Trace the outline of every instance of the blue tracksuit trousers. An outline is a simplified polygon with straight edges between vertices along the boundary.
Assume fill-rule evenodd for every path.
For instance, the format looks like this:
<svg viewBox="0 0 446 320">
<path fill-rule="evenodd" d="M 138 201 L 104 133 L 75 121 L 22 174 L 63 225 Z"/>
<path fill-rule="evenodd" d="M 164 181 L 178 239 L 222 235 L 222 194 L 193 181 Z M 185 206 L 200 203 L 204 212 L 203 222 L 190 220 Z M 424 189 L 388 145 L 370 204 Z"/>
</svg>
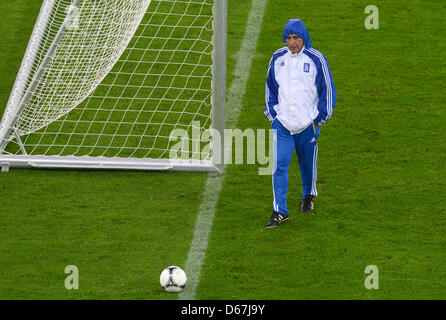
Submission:
<svg viewBox="0 0 446 320">
<path fill-rule="evenodd" d="M 274 136 L 275 141 L 274 154 L 274 158 L 273 189 L 274 200 L 273 205 L 273 210 L 280 213 L 288 215 L 289 211 L 287 208 L 287 197 L 289 166 L 295 150 L 297 154 L 300 168 L 303 187 L 303 198 L 309 194 L 316 196 L 317 164 L 318 152 L 317 139 L 320 131 L 320 127 L 315 131 L 312 123 L 301 132 L 297 134 L 291 135 L 290 131 L 283 126 L 277 118 L 272 122 L 272 128 L 276 130 Z"/>
</svg>

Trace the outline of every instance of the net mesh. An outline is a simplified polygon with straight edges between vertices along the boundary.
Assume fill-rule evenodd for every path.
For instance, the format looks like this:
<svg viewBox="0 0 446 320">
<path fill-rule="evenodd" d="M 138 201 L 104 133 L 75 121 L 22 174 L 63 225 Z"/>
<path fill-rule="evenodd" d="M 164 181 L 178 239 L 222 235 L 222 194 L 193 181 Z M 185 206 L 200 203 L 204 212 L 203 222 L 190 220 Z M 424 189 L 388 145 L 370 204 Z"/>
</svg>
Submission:
<svg viewBox="0 0 446 320">
<path fill-rule="evenodd" d="M 210 127 L 212 114 L 211 100 L 213 16 L 212 12 L 213 0 L 83 0 L 75 8 L 72 1 L 58 0 L 53 8 L 38 49 L 33 69 L 27 81 L 24 97 L 28 94 L 23 110 L 14 125 L 14 131 L 20 135 L 27 155 L 97 156 L 131 158 L 167 158 L 173 141 L 169 137 L 173 129 L 183 129 L 187 134 L 182 143 L 193 143 L 193 129 L 206 129 Z M 11 132 L 10 142 L 6 149 L 6 153 L 15 154 L 22 152 Z M 63 26 L 64 31 L 56 47 L 52 48 L 52 43 Z M 211 154 L 199 154 L 200 159 L 209 159 Z M 44 62 L 49 51 L 52 57 Z M 205 148 L 198 148 L 197 153 L 201 150 L 210 150 Z M 43 69 L 38 67 L 46 63 Z"/>
</svg>

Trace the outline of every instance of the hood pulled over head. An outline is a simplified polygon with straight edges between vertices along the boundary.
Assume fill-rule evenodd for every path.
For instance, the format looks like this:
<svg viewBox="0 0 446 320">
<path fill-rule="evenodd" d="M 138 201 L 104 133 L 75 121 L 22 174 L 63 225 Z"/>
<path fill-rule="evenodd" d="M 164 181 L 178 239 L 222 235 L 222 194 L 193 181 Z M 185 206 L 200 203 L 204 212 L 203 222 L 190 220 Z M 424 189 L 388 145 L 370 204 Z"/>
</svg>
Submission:
<svg viewBox="0 0 446 320">
<path fill-rule="evenodd" d="M 310 36 L 303 22 L 299 19 L 290 19 L 286 24 L 283 34 L 283 40 L 286 45 L 286 39 L 288 35 L 293 34 L 297 34 L 299 37 L 303 39 L 305 46 L 307 49 L 311 48 L 311 41 Z"/>
</svg>

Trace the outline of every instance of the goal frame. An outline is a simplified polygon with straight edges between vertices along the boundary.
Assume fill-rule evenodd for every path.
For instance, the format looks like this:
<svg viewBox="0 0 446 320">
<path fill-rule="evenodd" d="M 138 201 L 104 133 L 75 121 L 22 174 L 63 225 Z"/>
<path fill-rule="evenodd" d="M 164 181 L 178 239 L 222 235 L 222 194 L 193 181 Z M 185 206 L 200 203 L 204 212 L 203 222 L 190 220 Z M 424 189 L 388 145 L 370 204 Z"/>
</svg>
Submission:
<svg viewBox="0 0 446 320">
<path fill-rule="evenodd" d="M 30 74 L 39 42 L 43 35 L 43 30 L 41 26 L 47 23 L 51 9 L 55 2 L 54 0 L 44 0 L 37 19 L 3 116 L 0 125 L 0 166 L 2 172 L 8 172 L 10 168 L 69 169 L 129 170 L 168 171 L 194 171 L 222 173 L 224 169 L 223 161 L 224 157 L 223 152 L 225 117 L 226 91 L 226 58 L 227 36 L 227 0 L 214 0 L 213 9 L 213 34 L 212 38 L 213 50 L 212 54 L 213 58 L 211 87 L 212 91 L 211 96 L 212 109 L 211 128 L 219 133 L 211 138 L 210 142 L 212 151 L 210 160 L 182 159 L 153 159 L 107 157 L 73 156 L 51 156 L 27 155 L 24 148 L 19 135 L 14 135 L 24 155 L 10 155 L 2 153 L 7 144 L 4 140 L 9 134 L 15 122 L 22 111 L 20 107 L 12 116 L 6 112 L 11 105 L 18 104 L 17 99 L 24 100 L 27 95 L 23 96 L 26 79 Z M 51 46 L 48 53 L 56 47 L 58 42 L 62 37 L 65 27 L 65 21 L 62 27 Z M 39 71 L 34 78 L 33 82 L 39 79 Z M 42 64 L 47 63 L 49 53 Z M 81 0 L 75 0 L 76 4 Z"/>
</svg>

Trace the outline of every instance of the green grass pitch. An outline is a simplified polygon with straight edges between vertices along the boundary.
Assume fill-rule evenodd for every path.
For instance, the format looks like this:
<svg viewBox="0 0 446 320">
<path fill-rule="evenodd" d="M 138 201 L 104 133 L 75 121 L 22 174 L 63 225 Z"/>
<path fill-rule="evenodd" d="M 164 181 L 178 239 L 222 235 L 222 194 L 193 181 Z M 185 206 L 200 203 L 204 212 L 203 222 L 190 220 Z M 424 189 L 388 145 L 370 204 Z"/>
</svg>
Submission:
<svg viewBox="0 0 446 320">
<path fill-rule="evenodd" d="M 338 92 L 338 102 L 331 119 L 322 129 L 319 140 L 318 196 L 314 213 L 303 215 L 298 212 L 301 189 L 296 158 L 291 163 L 288 203 L 292 217 L 278 228 L 270 230 L 262 228 L 270 217 L 272 200 L 271 177 L 258 175 L 258 165 L 228 165 L 196 294 L 196 299 L 446 299 L 446 290 L 445 141 L 442 126 L 445 121 L 444 85 L 446 81 L 446 36 L 444 20 L 446 5 L 440 1 L 374 1 L 379 10 L 379 30 L 367 30 L 364 26 L 366 1 L 269 0 L 266 9 L 237 128 L 269 129 L 269 124 L 263 113 L 264 89 L 267 66 L 272 53 L 282 45 L 282 29 L 288 19 L 297 17 L 303 20 L 309 29 L 313 45 L 327 56 Z M 177 295 L 163 292 L 159 284 L 159 273 L 168 265 L 184 265 L 193 235 L 194 225 L 203 194 L 207 174 L 89 171 L 13 170 L 0 176 L 0 299 L 176 299 Z M 0 113 L 5 106 L 42 1 L 19 0 L 0 2 Z M 229 89 L 250 8 L 250 1 L 229 0 L 227 85 Z M 370 264 L 379 268 L 379 290 L 368 290 L 364 287 L 365 269 Z M 65 290 L 66 265 L 76 265 L 79 269 L 79 290 Z"/>
</svg>

